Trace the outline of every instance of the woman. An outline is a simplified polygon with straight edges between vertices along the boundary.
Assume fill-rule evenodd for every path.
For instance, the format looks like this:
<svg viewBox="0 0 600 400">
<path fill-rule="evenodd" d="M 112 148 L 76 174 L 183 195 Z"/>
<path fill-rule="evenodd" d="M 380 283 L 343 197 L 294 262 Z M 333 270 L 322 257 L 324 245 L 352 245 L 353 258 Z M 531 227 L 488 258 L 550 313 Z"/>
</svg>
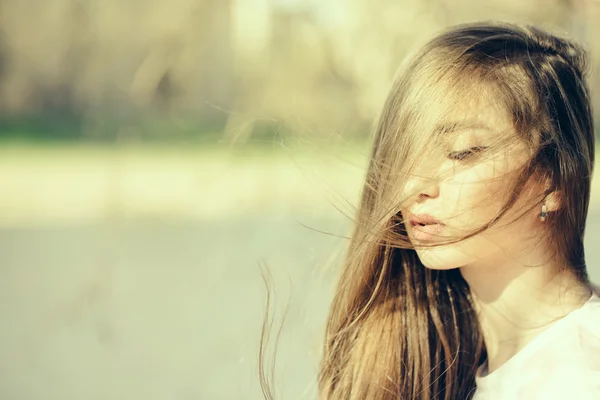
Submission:
<svg viewBox="0 0 600 400">
<path fill-rule="evenodd" d="M 578 44 L 535 28 L 494 22 L 457 26 L 432 39 L 410 59 L 393 85 L 375 131 L 372 152 L 353 233 L 328 322 L 325 350 L 319 376 L 320 399 L 566 399 L 600 399 L 600 297 L 587 276 L 583 240 L 594 160 L 594 131 L 586 79 L 586 56 Z"/>
</svg>

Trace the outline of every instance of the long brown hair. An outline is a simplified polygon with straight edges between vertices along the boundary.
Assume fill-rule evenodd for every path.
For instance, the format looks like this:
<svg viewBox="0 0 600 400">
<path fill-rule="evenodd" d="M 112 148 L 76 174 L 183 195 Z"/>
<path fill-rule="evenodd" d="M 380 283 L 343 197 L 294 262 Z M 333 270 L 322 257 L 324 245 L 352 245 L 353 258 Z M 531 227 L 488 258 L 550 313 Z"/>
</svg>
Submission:
<svg viewBox="0 0 600 400">
<path fill-rule="evenodd" d="M 558 259 L 583 282 L 588 283 L 584 255 L 583 240 L 594 160 L 594 131 L 586 77 L 586 54 L 575 41 L 556 36 L 538 28 L 502 23 L 478 23 L 453 27 L 434 38 L 413 55 L 397 76 L 374 131 L 372 150 L 352 235 L 327 324 L 325 348 L 319 374 L 319 393 L 322 400 L 370 399 L 469 399 L 473 394 L 476 370 L 486 359 L 485 347 L 468 285 L 458 269 L 436 270 L 425 268 L 408 240 L 401 210 L 409 195 L 402 192 L 406 180 L 438 145 L 436 127 L 449 111 L 443 106 L 480 93 L 492 94 L 511 116 L 517 136 L 529 145 L 532 155 L 523 166 L 508 193 L 506 204 L 493 220 L 468 236 L 472 236 L 492 226 L 515 204 L 526 183 L 532 179 L 549 184 L 528 210 L 538 207 L 549 192 L 560 193 L 561 207 L 548 217 L 545 236 Z M 499 138 L 498 145 L 509 145 L 512 138 L 508 136 Z"/>
</svg>

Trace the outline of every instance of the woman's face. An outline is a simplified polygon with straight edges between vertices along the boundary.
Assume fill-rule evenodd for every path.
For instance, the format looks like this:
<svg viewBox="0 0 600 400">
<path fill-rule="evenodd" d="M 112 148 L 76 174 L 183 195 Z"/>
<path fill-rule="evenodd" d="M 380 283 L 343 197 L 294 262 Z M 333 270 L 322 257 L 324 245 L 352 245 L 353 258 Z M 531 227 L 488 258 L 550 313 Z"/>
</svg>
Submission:
<svg viewBox="0 0 600 400">
<path fill-rule="evenodd" d="M 457 121 L 448 121 L 455 129 L 447 134 L 447 145 L 438 153 L 444 160 L 434 168 L 422 166 L 416 173 L 416 177 L 409 179 L 405 188 L 411 196 L 406 207 L 402 210 L 408 235 L 424 265 L 433 269 L 449 269 L 493 262 L 500 252 L 505 254 L 517 251 L 527 244 L 527 239 L 538 222 L 536 210 L 529 212 L 511 224 L 507 224 L 515 219 L 533 193 L 523 193 L 515 205 L 492 227 L 468 239 L 455 243 L 432 247 L 419 246 L 460 238 L 484 226 L 496 216 L 508 199 L 508 191 L 529 154 L 526 144 L 516 136 L 510 117 L 506 112 L 494 104 L 492 99 L 480 99 L 454 111 L 451 115 Z M 514 138 L 510 146 L 490 155 L 488 147 L 501 133 L 513 133 Z M 428 227 L 412 226 L 410 220 L 423 214 L 428 214 L 442 223 Z M 441 174 L 442 178 L 435 178 Z"/>
</svg>

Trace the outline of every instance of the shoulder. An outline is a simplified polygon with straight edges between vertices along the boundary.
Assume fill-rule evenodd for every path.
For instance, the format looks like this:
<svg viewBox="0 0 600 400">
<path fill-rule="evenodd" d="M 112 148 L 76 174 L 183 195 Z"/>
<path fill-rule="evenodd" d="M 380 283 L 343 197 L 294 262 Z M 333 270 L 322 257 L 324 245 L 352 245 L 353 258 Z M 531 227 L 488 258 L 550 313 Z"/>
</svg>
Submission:
<svg viewBox="0 0 600 400">
<path fill-rule="evenodd" d="M 571 322 L 570 332 L 569 336 L 555 342 L 553 346 L 558 348 L 559 357 L 554 361 L 559 361 L 557 367 L 553 369 L 553 373 L 548 380 L 548 388 L 558 389 L 565 386 L 572 389 L 582 388 L 582 395 L 588 392 L 593 392 L 596 399 L 600 399 L 600 298 L 594 295 L 582 308 Z"/>
<path fill-rule="evenodd" d="M 503 398 L 523 398 L 551 400 L 561 400 L 572 398 L 579 400 L 600 400 L 600 298 L 592 297 L 583 307 L 543 334 L 543 340 L 538 340 L 530 350 L 516 355 L 513 360 L 488 377 L 478 379 L 477 382 L 480 398 L 486 398 L 491 393 L 509 394 Z"/>
<path fill-rule="evenodd" d="M 577 322 L 582 339 L 586 339 L 591 342 L 595 342 L 600 341 L 600 297 L 593 295 L 591 299 L 580 309 L 577 318 Z"/>
<path fill-rule="evenodd" d="M 549 376 L 539 388 L 535 391 L 537 398 L 542 398 L 548 400 L 559 400 L 571 398 L 579 400 L 596 400 L 600 399 L 600 371 L 583 368 L 571 368 L 562 370 L 560 375 Z"/>
<path fill-rule="evenodd" d="M 597 392 L 597 398 L 600 399 L 600 297 L 593 296 L 582 308 L 576 311 L 556 333 L 544 348 L 540 350 L 536 357 L 540 365 L 540 370 L 544 372 L 544 380 L 549 388 L 558 387 L 569 382 L 573 385 L 568 386 L 595 385 Z"/>
<path fill-rule="evenodd" d="M 536 396 L 547 400 L 572 398 L 580 400 L 600 400 L 600 306 L 585 320 L 582 312 L 580 322 L 575 325 L 572 336 L 563 338 L 563 340 L 553 343 L 554 349 L 546 349 L 547 353 L 552 353 L 556 356 L 547 364 L 540 368 L 539 385 L 539 393 L 535 390 Z"/>
<path fill-rule="evenodd" d="M 580 356 L 584 365 L 590 369 L 600 372 L 600 297 L 593 296 L 583 308 L 578 316 L 577 325 L 576 345 L 580 350 Z"/>
</svg>

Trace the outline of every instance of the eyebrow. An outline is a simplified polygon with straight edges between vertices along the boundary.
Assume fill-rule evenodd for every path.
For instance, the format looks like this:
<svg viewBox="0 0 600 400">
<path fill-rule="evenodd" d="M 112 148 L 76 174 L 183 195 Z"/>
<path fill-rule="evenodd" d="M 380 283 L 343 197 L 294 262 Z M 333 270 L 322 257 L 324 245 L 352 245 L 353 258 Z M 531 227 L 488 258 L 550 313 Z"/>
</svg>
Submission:
<svg viewBox="0 0 600 400">
<path fill-rule="evenodd" d="M 459 121 L 446 122 L 437 126 L 435 130 L 436 134 L 442 134 L 451 133 L 456 131 L 467 130 L 493 130 L 488 126 L 480 121 L 472 120 L 465 120 Z"/>
</svg>

